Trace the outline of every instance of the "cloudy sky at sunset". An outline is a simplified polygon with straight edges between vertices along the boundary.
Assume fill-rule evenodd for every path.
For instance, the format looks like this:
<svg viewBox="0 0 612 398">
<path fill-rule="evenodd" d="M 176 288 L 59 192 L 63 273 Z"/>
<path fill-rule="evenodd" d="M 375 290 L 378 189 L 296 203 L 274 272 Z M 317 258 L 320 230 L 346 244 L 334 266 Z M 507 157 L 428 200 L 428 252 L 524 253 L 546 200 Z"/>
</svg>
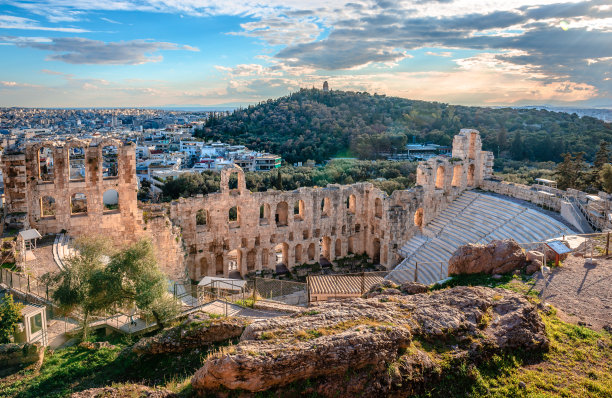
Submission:
<svg viewBox="0 0 612 398">
<path fill-rule="evenodd" d="M 612 0 L 564 2 L 541 0 L 257 0 L 228 1 L 200 0 L 0 0 L 0 106 L 86 107 L 95 106 L 242 105 L 287 94 L 302 87 L 320 86 L 327 79 L 332 89 L 365 91 L 409 98 L 473 105 L 513 105 L 546 104 L 612 108 Z"/>
</svg>

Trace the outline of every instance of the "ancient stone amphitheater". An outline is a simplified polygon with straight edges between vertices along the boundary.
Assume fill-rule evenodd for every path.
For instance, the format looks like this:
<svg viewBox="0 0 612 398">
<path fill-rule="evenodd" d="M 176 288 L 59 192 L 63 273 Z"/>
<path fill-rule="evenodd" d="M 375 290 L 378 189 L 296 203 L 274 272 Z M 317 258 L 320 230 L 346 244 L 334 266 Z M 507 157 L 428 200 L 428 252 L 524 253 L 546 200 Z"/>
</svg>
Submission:
<svg viewBox="0 0 612 398">
<path fill-rule="evenodd" d="M 388 278 L 398 281 L 417 279 L 429 284 L 445 277 L 447 261 L 456 248 L 466 243 L 483 243 L 500 238 L 512 238 L 525 246 L 570 233 L 579 215 L 568 199 L 568 193 L 549 187 L 510 184 L 492 178 L 493 153 L 483 151 L 479 131 L 463 128 L 454 138 L 451 157 L 435 157 L 417 165 L 417 186 L 388 195 L 369 183 L 306 188 L 289 191 L 250 192 L 246 187 L 244 172 L 238 167 L 221 170 L 221 192 L 179 199 L 168 206 L 138 207 L 136 196 L 135 150 L 133 144 L 114 141 L 79 140 L 35 143 L 5 151 L 2 160 L 5 188 L 5 223 L 14 228 L 36 228 L 43 234 L 67 234 L 72 237 L 88 234 L 104 234 L 123 244 L 145 236 L 153 240 L 161 263 L 171 279 L 199 280 L 205 276 L 244 277 L 248 274 L 267 269 L 291 268 L 301 264 L 335 260 L 352 253 L 365 253 L 374 261 L 393 271 Z M 71 169 L 75 152 L 85 166 L 83 175 L 73 175 Z M 115 175 L 108 175 L 107 153 L 116 153 Z M 42 166 L 41 157 L 43 153 L 54 158 L 51 169 Z M 561 213 L 552 217 L 538 210 L 537 205 Z M 110 190 L 116 203 L 110 207 L 104 202 Z M 237 174 L 238 185 L 230 187 L 231 174 Z M 571 223 L 560 222 L 562 216 Z"/>
</svg>

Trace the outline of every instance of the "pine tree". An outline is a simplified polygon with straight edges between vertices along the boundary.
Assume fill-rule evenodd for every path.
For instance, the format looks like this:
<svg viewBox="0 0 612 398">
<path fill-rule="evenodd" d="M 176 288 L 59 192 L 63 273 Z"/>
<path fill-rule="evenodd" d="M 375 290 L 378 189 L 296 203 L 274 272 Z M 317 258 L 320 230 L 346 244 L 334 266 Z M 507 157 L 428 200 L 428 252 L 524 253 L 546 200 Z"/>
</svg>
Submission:
<svg viewBox="0 0 612 398">
<path fill-rule="evenodd" d="M 583 157 L 585 153 L 581 152 L 576 154 L 566 153 L 562 154 L 563 157 L 563 161 L 557 165 L 556 171 L 555 176 L 556 174 L 558 188 L 564 190 L 568 188 L 581 189 L 585 183 L 582 180 L 582 174 L 584 170 L 584 162 Z"/>
<path fill-rule="evenodd" d="M 603 182 L 602 181 L 601 176 L 604 166 L 610 162 L 610 153 L 608 147 L 608 143 L 602 140 L 600 143 L 600 146 L 595 156 L 595 159 L 593 165 L 590 169 L 586 176 L 587 189 L 594 192 L 601 190 Z"/>
<path fill-rule="evenodd" d="M 523 160 L 524 158 L 524 152 L 525 154 L 524 145 L 521 136 L 519 132 L 517 132 L 514 136 L 511 147 L 511 151 L 513 159 L 518 160 Z"/>
<path fill-rule="evenodd" d="M 276 189 L 283 191 L 283 186 L 282 177 L 280 169 L 279 169 L 277 173 L 276 184 Z"/>
<path fill-rule="evenodd" d="M 600 147 L 595 156 L 594 167 L 596 167 L 600 172 L 604 165 L 610 162 L 610 154 L 607 142 L 602 140 L 600 143 Z"/>
<path fill-rule="evenodd" d="M 600 181 L 603 188 L 607 193 L 612 193 L 612 164 L 608 163 L 607 163 L 602 166 L 602 168 L 600 172 Z"/>
</svg>

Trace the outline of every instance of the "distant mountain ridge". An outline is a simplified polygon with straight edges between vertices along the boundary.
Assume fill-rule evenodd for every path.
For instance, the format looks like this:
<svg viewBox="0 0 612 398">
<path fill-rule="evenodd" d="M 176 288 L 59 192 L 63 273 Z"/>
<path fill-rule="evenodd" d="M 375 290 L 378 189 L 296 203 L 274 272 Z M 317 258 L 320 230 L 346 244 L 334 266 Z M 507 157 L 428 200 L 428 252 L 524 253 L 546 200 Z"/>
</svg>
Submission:
<svg viewBox="0 0 612 398">
<path fill-rule="evenodd" d="M 339 154 L 369 159 L 380 157 L 385 154 L 400 151 L 406 143 L 414 140 L 450 145 L 453 137 L 460 128 L 475 128 L 481 132 L 484 148 L 500 155 L 518 160 L 561 161 L 560 153 L 585 151 L 587 160 L 593 159 L 600 140 L 612 141 L 612 125 L 592 117 L 537 109 L 475 107 L 414 100 L 360 92 L 334 91 L 325 92 L 317 89 L 301 89 L 293 94 L 235 110 L 232 114 L 210 118 L 204 128 L 195 133 L 199 137 L 246 145 L 251 148 L 279 154 L 290 163 L 311 159 L 320 162 Z"/>
</svg>

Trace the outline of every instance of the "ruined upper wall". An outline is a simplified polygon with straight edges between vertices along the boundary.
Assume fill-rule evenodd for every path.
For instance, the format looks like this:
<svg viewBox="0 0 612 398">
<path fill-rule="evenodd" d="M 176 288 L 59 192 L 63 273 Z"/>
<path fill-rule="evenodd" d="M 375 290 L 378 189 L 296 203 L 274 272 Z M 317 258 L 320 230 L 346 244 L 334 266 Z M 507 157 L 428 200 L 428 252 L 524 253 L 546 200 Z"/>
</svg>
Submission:
<svg viewBox="0 0 612 398">
<path fill-rule="evenodd" d="M 432 158 L 424 162 L 420 162 L 417 168 L 417 185 L 423 187 L 426 195 L 431 195 L 437 190 L 448 192 L 453 190 L 460 191 L 480 186 L 484 180 L 492 176 L 493 154 L 487 151 L 483 151 L 479 131 L 471 129 L 462 129 L 459 134 L 454 137 L 451 158 L 440 156 Z"/>
<path fill-rule="evenodd" d="M 31 143 L 20 149 L 3 154 L 2 165 L 5 181 L 5 223 L 14 228 L 34 228 L 44 235 L 65 232 L 73 237 L 99 235 L 109 237 L 118 244 L 132 243 L 144 237 L 150 237 L 155 244 L 161 268 L 173 279 L 184 277 L 183 253 L 180 240 L 167 219 L 157 218 L 145 226 L 142 213 L 137 207 L 137 185 L 135 149 L 133 144 L 128 144 L 112 139 L 100 139 L 88 140 L 74 139 L 66 141 L 50 141 Z M 73 163 L 79 165 L 71 171 L 70 153 L 72 148 L 78 148 L 78 155 L 73 156 Z M 104 151 L 111 154 L 105 164 Z M 103 173 L 105 166 L 108 170 L 107 175 Z"/>
</svg>

